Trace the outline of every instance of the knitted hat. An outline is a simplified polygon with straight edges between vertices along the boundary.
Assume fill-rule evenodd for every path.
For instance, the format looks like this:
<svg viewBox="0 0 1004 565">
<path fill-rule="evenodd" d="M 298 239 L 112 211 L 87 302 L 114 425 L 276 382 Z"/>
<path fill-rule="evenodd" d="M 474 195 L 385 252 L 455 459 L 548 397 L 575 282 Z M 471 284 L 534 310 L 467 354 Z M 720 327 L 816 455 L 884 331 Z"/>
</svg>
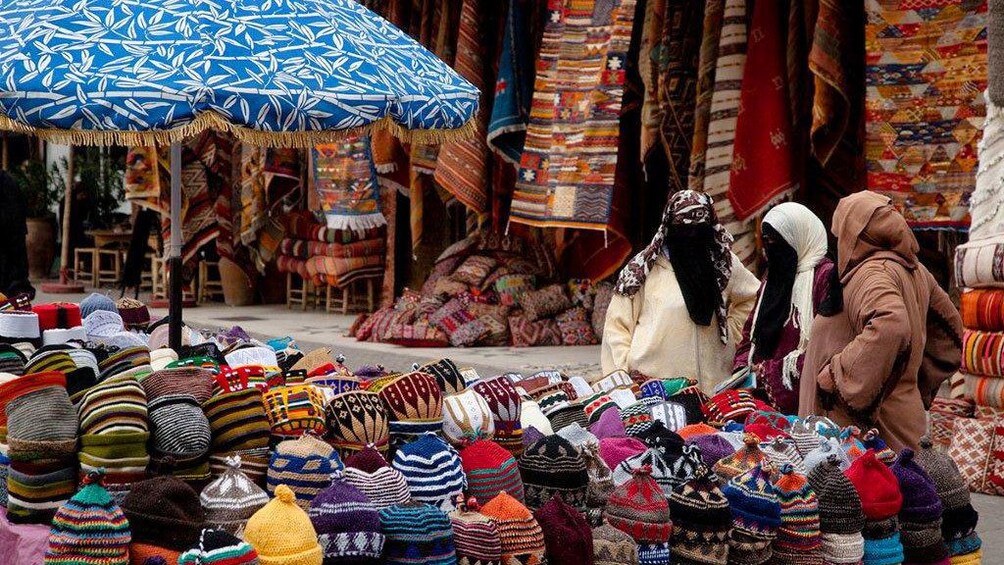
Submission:
<svg viewBox="0 0 1004 565">
<path fill-rule="evenodd" d="M 455 363 L 451 359 L 444 358 L 416 369 L 434 377 L 444 395 L 449 395 L 458 393 L 464 390 L 466 386 L 462 373 Z"/>
<path fill-rule="evenodd" d="M 214 453 L 226 453 L 239 450 L 256 449 L 269 446 L 270 428 L 262 400 L 263 396 L 260 388 L 248 388 L 243 390 L 218 394 L 203 403 L 202 407 L 208 421 L 212 434 L 212 449 Z"/>
<path fill-rule="evenodd" d="M 588 443 L 594 443 L 598 445 L 599 439 L 578 423 L 573 423 L 558 430 L 557 434 L 572 443 L 575 447 L 579 448 Z"/>
<path fill-rule="evenodd" d="M 592 388 L 584 378 L 580 376 L 570 376 L 567 381 L 575 393 L 573 399 L 581 401 L 593 394 Z"/>
<path fill-rule="evenodd" d="M 61 372 L 65 374 L 75 370 L 77 367 L 67 351 L 60 346 L 53 346 L 44 346 L 34 352 L 25 365 L 24 370 L 25 374 L 37 373 L 51 371 Z"/>
<path fill-rule="evenodd" d="M 482 507 L 481 513 L 493 520 L 498 527 L 502 548 L 502 563 L 520 563 L 524 565 L 541 565 L 545 560 L 545 541 L 540 525 L 526 507 L 507 493 L 502 492 Z"/>
<path fill-rule="evenodd" d="M 526 449 L 519 462 L 519 469 L 523 480 L 526 503 L 529 508 L 536 509 L 542 507 L 555 493 L 568 503 L 581 511 L 585 510 L 586 491 L 589 483 L 584 461 L 578 449 L 562 437 L 551 434 Z"/>
<path fill-rule="evenodd" d="M 150 313 L 146 305 L 142 301 L 127 297 L 121 297 L 116 303 L 116 307 L 127 329 L 145 329 L 151 320 Z"/>
<path fill-rule="evenodd" d="M 500 565 L 502 557 L 501 538 L 497 527 L 493 521 L 479 512 L 481 506 L 472 498 L 466 502 L 458 501 L 457 508 L 450 515 L 457 557 L 458 565 Z"/>
<path fill-rule="evenodd" d="M 346 561 L 379 560 L 383 550 L 384 536 L 381 532 L 381 525 L 379 513 L 360 490 L 341 480 L 335 480 L 330 486 L 315 497 L 308 510 L 308 515 L 318 535 L 318 541 L 321 546 L 325 563 L 342 563 Z"/>
<path fill-rule="evenodd" d="M 839 433 L 838 439 L 842 448 L 847 454 L 849 459 L 852 461 L 864 454 L 866 450 L 862 441 L 863 437 L 862 431 L 857 426 L 848 426 Z"/>
<path fill-rule="evenodd" d="M 120 315 L 116 312 L 104 310 L 97 310 L 83 317 L 82 325 L 88 338 L 93 339 L 108 338 L 124 331 L 124 323 Z"/>
<path fill-rule="evenodd" d="M 611 438 L 626 437 L 626 431 L 620 414 L 620 410 L 615 406 L 603 412 L 590 426 L 590 430 L 598 439 Z"/>
<path fill-rule="evenodd" d="M 621 438 L 601 438 L 599 444 L 599 453 L 602 458 L 609 468 L 614 469 L 623 461 L 628 458 L 642 453 L 648 449 L 641 441 L 635 438 L 619 437 Z"/>
<path fill-rule="evenodd" d="M 766 461 L 766 456 L 759 447 L 758 438 L 748 433 L 744 438 L 744 446 L 731 455 L 723 458 L 712 467 L 715 474 L 725 483 L 736 477 L 745 473 Z"/>
<path fill-rule="evenodd" d="M 971 499 L 969 490 L 954 460 L 942 451 L 936 449 L 930 439 L 926 437 L 921 439 L 920 446 L 914 457 L 914 462 L 922 468 L 932 480 L 945 511 L 949 511 L 964 508 L 971 505 Z"/>
<path fill-rule="evenodd" d="M 731 528 L 732 520 L 728 501 L 717 485 L 717 479 L 710 471 L 708 467 L 700 467 L 692 479 L 671 493 L 668 500 L 671 515 L 673 519 L 673 531 L 671 541 L 671 553 L 677 558 L 688 562 L 726 565 L 728 554 L 728 534 Z"/>
<path fill-rule="evenodd" d="M 419 558 L 424 565 L 451 565 L 457 562 L 451 520 L 447 514 L 435 507 L 420 502 L 411 502 L 382 509 L 379 513 L 380 523 L 385 539 L 384 563 L 388 565 L 411 565 Z M 450 506 L 454 505 L 457 501 L 451 501 Z"/>
<path fill-rule="evenodd" d="M 588 523 L 580 512 L 563 501 L 559 496 L 555 495 L 534 513 L 544 535 L 548 563 L 552 565 L 594 565 L 592 532 Z"/>
<path fill-rule="evenodd" d="M 151 372 L 149 351 L 144 347 L 137 347 L 122 348 L 99 361 L 99 368 L 101 372 L 98 380 L 103 380 L 117 375 L 126 374 L 140 378 L 144 375 Z M 203 398 L 202 394 L 197 393 L 199 398 Z M 191 391 L 182 391 L 187 393 Z"/>
<path fill-rule="evenodd" d="M 524 450 L 528 447 L 534 444 L 545 437 L 537 428 L 531 426 L 523 430 L 522 440 L 524 445 Z"/>
<path fill-rule="evenodd" d="M 841 470 L 845 470 L 850 467 L 850 460 L 845 452 L 841 449 L 838 441 L 833 438 L 824 439 L 820 437 L 818 446 L 814 449 L 806 454 L 803 459 L 807 472 L 810 472 L 820 463 L 827 460 L 831 456 L 836 456 Z"/>
<path fill-rule="evenodd" d="M 863 561 L 871 565 L 895 565 L 903 563 L 905 558 L 899 532 L 895 532 L 888 537 L 877 539 L 870 539 L 866 537 L 864 540 L 864 552 Z"/>
<path fill-rule="evenodd" d="M 685 442 L 678 434 L 670 430 L 660 421 L 653 421 L 646 429 L 635 435 L 635 437 L 645 443 L 648 447 L 656 449 L 668 460 L 678 457 L 682 453 Z"/>
<path fill-rule="evenodd" d="M 664 543 L 669 541 L 672 530 L 672 525 L 668 503 L 663 491 L 650 475 L 650 471 L 646 466 L 635 470 L 631 479 L 615 488 L 609 496 L 606 509 L 606 518 L 611 525 L 629 534 L 637 543 Z"/>
<path fill-rule="evenodd" d="M 509 452 L 490 440 L 477 440 L 460 450 L 459 454 L 464 473 L 467 478 L 467 492 L 481 504 L 486 503 L 500 492 L 506 492 L 521 502 L 524 500 L 524 487 L 516 461 Z"/>
<path fill-rule="evenodd" d="M 650 410 L 653 419 L 663 423 L 667 429 L 675 431 L 687 425 L 687 416 L 683 405 L 672 401 L 666 401 L 652 406 Z"/>
<path fill-rule="evenodd" d="M 631 377 L 626 371 L 620 370 L 615 370 L 593 384 L 594 391 L 599 392 L 611 391 L 619 387 L 631 387 L 634 383 Z"/>
<path fill-rule="evenodd" d="M 575 424 L 581 427 L 589 425 L 581 406 L 578 402 L 572 402 L 563 407 L 548 413 L 548 420 L 550 421 L 552 429 L 556 432 L 566 427 Z"/>
<path fill-rule="evenodd" d="M 152 438 L 151 444 L 154 454 L 164 457 L 172 457 L 179 461 L 191 461 L 205 456 L 208 452 L 211 440 L 211 433 L 208 420 L 194 397 L 183 394 L 172 394 L 158 397 L 147 405 Z"/>
<path fill-rule="evenodd" d="M 387 408 L 391 420 L 389 426 L 391 436 L 414 437 L 427 431 L 436 432 L 442 428 L 442 393 L 435 378 L 427 373 L 416 371 L 398 377 L 379 390 L 379 395 Z"/>
<path fill-rule="evenodd" d="M 385 407 L 378 394 L 360 390 L 339 394 L 332 398 L 325 408 L 329 436 L 334 446 L 345 456 L 360 450 L 370 443 L 379 449 L 387 450 L 389 438 L 389 417 Z"/>
<path fill-rule="evenodd" d="M 586 467 L 589 483 L 586 496 L 587 511 L 591 524 L 599 524 L 602 520 L 602 510 L 606 505 L 609 494 L 614 488 L 612 477 L 612 472 L 600 456 L 598 444 L 587 444 L 580 450 Z"/>
<path fill-rule="evenodd" d="M 48 540 L 48 547 L 45 553 L 45 564 L 50 565 L 69 563 L 99 563 L 103 565 L 128 565 L 128 548 L 131 538 L 129 523 L 119 507 L 100 483 L 101 477 L 100 472 L 85 476 L 81 490 L 55 512 Z"/>
<path fill-rule="evenodd" d="M 687 442 L 690 445 L 697 447 L 700 451 L 702 460 L 706 466 L 710 469 L 719 461 L 728 456 L 733 455 L 736 451 L 729 441 L 717 434 L 697 436 Z"/>
<path fill-rule="evenodd" d="M 607 393 L 617 406 L 619 410 L 622 410 L 633 404 L 638 400 L 630 388 L 622 387 L 620 388 L 615 388 Z"/>
<path fill-rule="evenodd" d="M 228 457 L 228 469 L 203 489 L 200 495 L 200 502 L 205 512 L 207 525 L 220 528 L 232 534 L 240 535 L 243 531 L 248 519 L 268 502 L 268 495 L 259 486 L 255 484 L 240 470 L 241 460 L 239 456 Z"/>
<path fill-rule="evenodd" d="M 864 552 L 864 539 L 861 532 L 849 534 L 827 533 L 821 533 L 821 553 L 825 564 L 845 564 L 854 565 L 862 563 Z"/>
<path fill-rule="evenodd" d="M 239 539 L 227 531 L 207 528 L 202 530 L 198 544 L 180 555 L 177 561 L 178 565 L 256 565 L 260 563 L 257 553 L 251 545 Z"/>
<path fill-rule="evenodd" d="M 301 508 L 306 509 L 315 496 L 330 485 L 332 479 L 340 475 L 344 467 L 335 450 L 325 442 L 309 433 L 294 440 L 286 440 L 277 445 L 271 457 L 267 477 L 268 492 L 274 496 L 278 486 L 285 485 L 295 493 L 296 502 Z"/>
<path fill-rule="evenodd" d="M 689 440 L 698 436 L 715 434 L 719 432 L 719 430 L 704 423 L 697 423 L 695 424 L 691 424 L 677 430 L 677 434 L 685 440 Z"/>
<path fill-rule="evenodd" d="M 774 543 L 775 561 L 796 564 L 822 564 L 818 499 L 805 476 L 796 472 L 791 464 L 781 466 L 781 474 L 774 484 L 781 510 L 781 523 Z"/>
<path fill-rule="evenodd" d="M 763 453 L 776 469 L 780 469 L 785 465 L 792 465 L 795 473 L 802 475 L 807 474 L 804 461 L 792 439 L 784 439 L 780 437 L 776 437 L 768 442 L 761 443 L 760 447 Z"/>
<path fill-rule="evenodd" d="M 906 522 L 923 523 L 930 523 L 941 519 L 943 508 L 942 504 L 933 481 L 923 468 L 914 460 L 914 451 L 906 447 L 899 455 L 891 469 L 899 484 L 902 495 L 902 506 L 899 513 L 900 519 Z"/>
<path fill-rule="evenodd" d="M 646 467 L 649 473 L 663 491 L 664 495 L 668 497 L 676 485 L 682 484 L 683 480 L 678 481 L 673 475 L 669 465 L 658 450 L 650 448 L 643 453 L 627 458 L 611 471 L 615 487 L 631 480 L 635 470 Z"/>
<path fill-rule="evenodd" d="M 28 461 L 39 458 L 64 458 L 75 453 L 78 422 L 76 413 L 65 389 L 65 378 L 61 372 L 30 374 L 13 380 L 4 387 L 10 391 L 5 408 L 7 429 L 6 442 L 9 447 L 9 456 L 12 461 Z"/>
<path fill-rule="evenodd" d="M 521 401 L 512 383 L 507 377 L 500 376 L 474 383 L 471 388 L 484 398 L 492 415 L 495 429 L 495 441 L 515 456 L 519 456 L 523 451 L 521 420 Z"/>
<path fill-rule="evenodd" d="M 594 561 L 595 565 L 638 565 L 638 546 L 629 535 L 605 522 L 592 530 Z"/>
<path fill-rule="evenodd" d="M 763 563 L 771 559 L 772 553 L 772 543 L 781 524 L 781 507 L 775 490 L 770 480 L 771 466 L 758 464 L 751 469 L 729 480 L 722 489 L 724 496 L 728 499 L 733 518 L 733 527 L 729 534 L 730 562 L 739 563 Z"/>
<path fill-rule="evenodd" d="M 122 508 L 129 521 L 133 542 L 143 543 L 176 551 L 182 551 L 196 544 L 205 519 L 204 513 L 199 501 L 199 496 L 189 485 L 174 476 L 159 476 L 136 483 L 122 503 Z"/>
<path fill-rule="evenodd" d="M 6 517 L 11 523 L 22 524 L 47 524 L 51 522 L 56 511 L 73 496 L 76 489 L 78 477 L 74 462 L 63 459 L 37 459 L 26 463 L 12 459 L 7 478 L 8 501 Z"/>
<path fill-rule="evenodd" d="M 17 376 L 22 375 L 26 359 L 25 355 L 19 350 L 9 344 L 4 343 L 0 343 L 0 372 Z"/>
<path fill-rule="evenodd" d="M 319 435 L 323 435 L 325 431 L 324 395 L 312 384 L 299 384 L 288 386 L 281 386 L 270 389 L 264 395 L 263 399 L 272 435 L 285 438 L 301 436 L 309 430 Z"/>
<path fill-rule="evenodd" d="M 838 458 L 834 456 L 813 468 L 808 477 L 810 485 L 817 494 L 820 519 L 820 530 L 825 534 L 834 534 L 847 535 L 860 534 L 865 524 L 865 517 L 862 511 L 860 498 L 852 483 L 840 469 Z"/>
<path fill-rule="evenodd" d="M 875 451 L 869 450 L 855 460 L 845 473 L 857 491 L 861 500 L 863 512 L 867 519 L 874 521 L 883 520 L 897 515 L 902 507 L 903 498 L 897 478 L 887 466 L 876 458 Z"/>
<path fill-rule="evenodd" d="M 448 395 L 443 398 L 443 434 L 450 443 L 454 445 L 480 438 L 491 438 L 494 434 L 494 423 L 492 415 L 487 403 L 474 389 Z"/>
<path fill-rule="evenodd" d="M 171 363 L 178 360 L 178 354 L 173 350 L 167 347 L 163 348 L 154 349 L 149 352 L 151 369 L 155 371 L 164 369 Z"/>
<path fill-rule="evenodd" d="M 245 540 L 252 545 L 257 552 L 262 565 L 321 565 L 323 561 L 322 549 L 317 540 L 317 534 L 308 516 L 296 503 L 296 495 L 285 485 L 279 485 L 275 490 L 275 498 L 249 518 L 244 534 Z"/>
<path fill-rule="evenodd" d="M 528 399 L 524 399 L 521 405 L 520 412 L 521 416 L 520 425 L 523 430 L 531 427 L 535 428 L 545 436 L 551 435 L 554 433 L 552 425 L 542 411 L 540 407 L 535 401 Z"/>
<path fill-rule="evenodd" d="M 400 471 L 390 466 L 379 452 L 372 447 L 367 447 L 346 459 L 343 479 L 363 492 L 374 506 L 379 510 L 397 504 L 401 504 L 410 500 L 411 496 L 407 481 Z"/>
<path fill-rule="evenodd" d="M 101 310 L 115 313 L 119 313 L 115 303 L 110 297 L 97 293 L 92 293 L 79 302 L 79 312 L 82 318 L 86 318 L 93 312 Z"/>
<path fill-rule="evenodd" d="M 214 377 L 211 372 L 200 368 L 191 367 L 187 368 L 175 368 L 152 372 L 141 381 L 148 400 L 152 401 L 162 396 L 169 395 L 186 394 L 195 398 L 200 404 L 206 402 L 213 394 Z"/>
<path fill-rule="evenodd" d="M 630 436 L 635 437 L 649 427 L 653 422 L 650 406 L 647 402 L 639 401 L 621 409 L 620 413 L 625 429 L 625 433 Z"/>
<path fill-rule="evenodd" d="M 747 415 L 756 410 L 756 406 L 752 393 L 745 389 L 738 390 L 730 389 L 719 393 L 709 399 L 703 406 L 703 412 L 709 422 L 723 424 L 729 421 L 744 421 Z"/>
<path fill-rule="evenodd" d="M 263 346 L 254 346 L 248 345 L 230 350 L 224 357 L 227 365 L 232 367 L 251 366 L 258 366 L 266 368 L 278 368 L 278 362 L 275 351 L 271 347 Z"/>
<path fill-rule="evenodd" d="M 596 392 L 582 399 L 583 410 L 590 425 L 596 422 L 605 411 L 611 408 L 618 407 L 611 397 L 606 392 Z"/>
<path fill-rule="evenodd" d="M 424 433 L 417 439 L 402 446 L 394 455 L 392 466 L 403 474 L 407 482 L 413 499 L 417 501 L 427 503 L 445 511 L 452 511 L 458 495 L 466 488 L 467 482 L 459 455 L 456 450 L 441 438 L 431 433 Z"/>
<path fill-rule="evenodd" d="M 890 448 L 880 436 L 878 430 L 873 428 L 863 435 L 861 441 L 864 448 L 874 450 L 878 459 L 887 465 L 892 465 L 897 456 L 896 452 Z"/>
<path fill-rule="evenodd" d="M 130 565 L 160 565 L 164 563 L 172 564 L 177 563 L 182 552 L 149 544 L 136 542 L 134 541 L 129 547 Z"/>
<path fill-rule="evenodd" d="M 74 398 L 82 435 L 93 435 L 137 432 L 144 433 L 149 431 L 147 401 L 143 388 L 135 378 L 130 376 L 123 376 L 106 380 L 78 394 Z"/>
</svg>

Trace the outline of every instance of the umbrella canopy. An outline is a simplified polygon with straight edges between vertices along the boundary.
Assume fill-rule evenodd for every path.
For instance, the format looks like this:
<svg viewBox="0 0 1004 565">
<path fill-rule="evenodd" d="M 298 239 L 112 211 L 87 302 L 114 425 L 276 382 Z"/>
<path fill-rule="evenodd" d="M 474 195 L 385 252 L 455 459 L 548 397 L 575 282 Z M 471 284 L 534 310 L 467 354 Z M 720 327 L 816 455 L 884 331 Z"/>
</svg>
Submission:
<svg viewBox="0 0 1004 565">
<path fill-rule="evenodd" d="M 353 0 L 4 0 L 0 5 L 0 128 L 26 132 L 60 143 L 148 145 L 173 143 L 207 128 L 232 131 L 236 137 L 253 144 L 271 146 L 307 146 L 375 128 L 389 128 L 405 140 L 432 141 L 471 133 L 479 99 L 478 90 L 406 34 Z"/>
</svg>

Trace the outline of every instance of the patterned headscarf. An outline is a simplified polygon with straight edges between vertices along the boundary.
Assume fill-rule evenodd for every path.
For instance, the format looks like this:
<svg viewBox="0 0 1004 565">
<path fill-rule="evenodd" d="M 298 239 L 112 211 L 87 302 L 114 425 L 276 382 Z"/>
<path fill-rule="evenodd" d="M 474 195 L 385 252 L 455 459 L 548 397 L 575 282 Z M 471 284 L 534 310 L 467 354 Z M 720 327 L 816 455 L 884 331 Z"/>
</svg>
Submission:
<svg viewBox="0 0 1004 565">
<path fill-rule="evenodd" d="M 727 316 L 725 291 L 731 277 L 732 265 L 731 246 L 733 242 L 732 236 L 719 221 L 713 207 L 713 201 L 707 194 L 691 190 L 681 190 L 672 195 L 665 209 L 659 229 L 648 246 L 634 257 L 621 271 L 616 287 L 616 292 L 627 297 L 633 296 L 641 289 L 659 254 L 664 248 L 664 243 L 669 226 L 698 225 L 711 225 L 713 229 L 715 245 L 711 251 L 718 289 L 723 295 L 717 310 L 720 337 L 723 343 L 727 343 L 728 336 L 726 320 Z"/>
</svg>

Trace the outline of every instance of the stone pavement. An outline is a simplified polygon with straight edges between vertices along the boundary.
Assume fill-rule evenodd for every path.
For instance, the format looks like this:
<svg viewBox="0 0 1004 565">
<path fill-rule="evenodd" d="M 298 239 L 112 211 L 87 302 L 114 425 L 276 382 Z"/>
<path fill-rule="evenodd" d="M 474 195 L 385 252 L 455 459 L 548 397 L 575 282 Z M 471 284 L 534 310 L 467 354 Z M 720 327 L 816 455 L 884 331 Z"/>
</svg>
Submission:
<svg viewBox="0 0 1004 565">
<path fill-rule="evenodd" d="M 291 335 L 305 352 L 320 346 L 330 347 L 335 354 L 342 353 L 350 366 L 365 364 L 381 364 L 389 368 L 405 369 L 412 364 L 450 357 L 462 367 L 473 367 L 482 375 L 491 375 L 507 371 L 530 372 L 536 369 L 557 368 L 571 374 L 586 376 L 599 375 L 599 346 L 520 348 L 496 347 L 411 349 L 387 344 L 358 342 L 346 335 L 356 316 L 331 314 L 315 311 L 288 310 L 284 305 L 264 305 L 235 308 L 220 304 L 210 304 L 184 310 L 185 323 L 202 328 L 240 326 L 259 339 Z M 988 565 L 1004 564 L 1004 498 L 973 494 L 973 504 L 980 514 L 979 532 L 983 540 L 984 563 Z M 86 295 L 46 295 L 39 293 L 35 302 L 66 301 L 78 302 Z M 165 315 L 165 310 L 151 310 L 154 317 Z M 115 299 L 118 293 L 109 293 Z"/>
</svg>

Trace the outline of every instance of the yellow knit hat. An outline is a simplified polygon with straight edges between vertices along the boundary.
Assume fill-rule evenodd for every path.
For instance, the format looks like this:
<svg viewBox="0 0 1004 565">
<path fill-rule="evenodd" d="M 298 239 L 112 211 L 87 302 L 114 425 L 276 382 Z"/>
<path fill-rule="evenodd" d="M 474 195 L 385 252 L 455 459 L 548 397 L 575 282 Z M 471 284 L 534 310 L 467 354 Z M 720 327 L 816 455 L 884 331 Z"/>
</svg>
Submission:
<svg viewBox="0 0 1004 565">
<path fill-rule="evenodd" d="M 257 551 L 261 565 L 321 565 L 323 560 L 321 548 L 317 541 L 317 534 L 306 512 L 297 506 L 293 491 L 287 485 L 279 485 L 275 491 L 275 498 L 250 517 L 245 529 L 244 538 Z"/>
<path fill-rule="evenodd" d="M 982 562 L 982 550 L 978 550 L 968 554 L 950 557 L 950 561 L 951 565 L 980 565 Z"/>
</svg>

